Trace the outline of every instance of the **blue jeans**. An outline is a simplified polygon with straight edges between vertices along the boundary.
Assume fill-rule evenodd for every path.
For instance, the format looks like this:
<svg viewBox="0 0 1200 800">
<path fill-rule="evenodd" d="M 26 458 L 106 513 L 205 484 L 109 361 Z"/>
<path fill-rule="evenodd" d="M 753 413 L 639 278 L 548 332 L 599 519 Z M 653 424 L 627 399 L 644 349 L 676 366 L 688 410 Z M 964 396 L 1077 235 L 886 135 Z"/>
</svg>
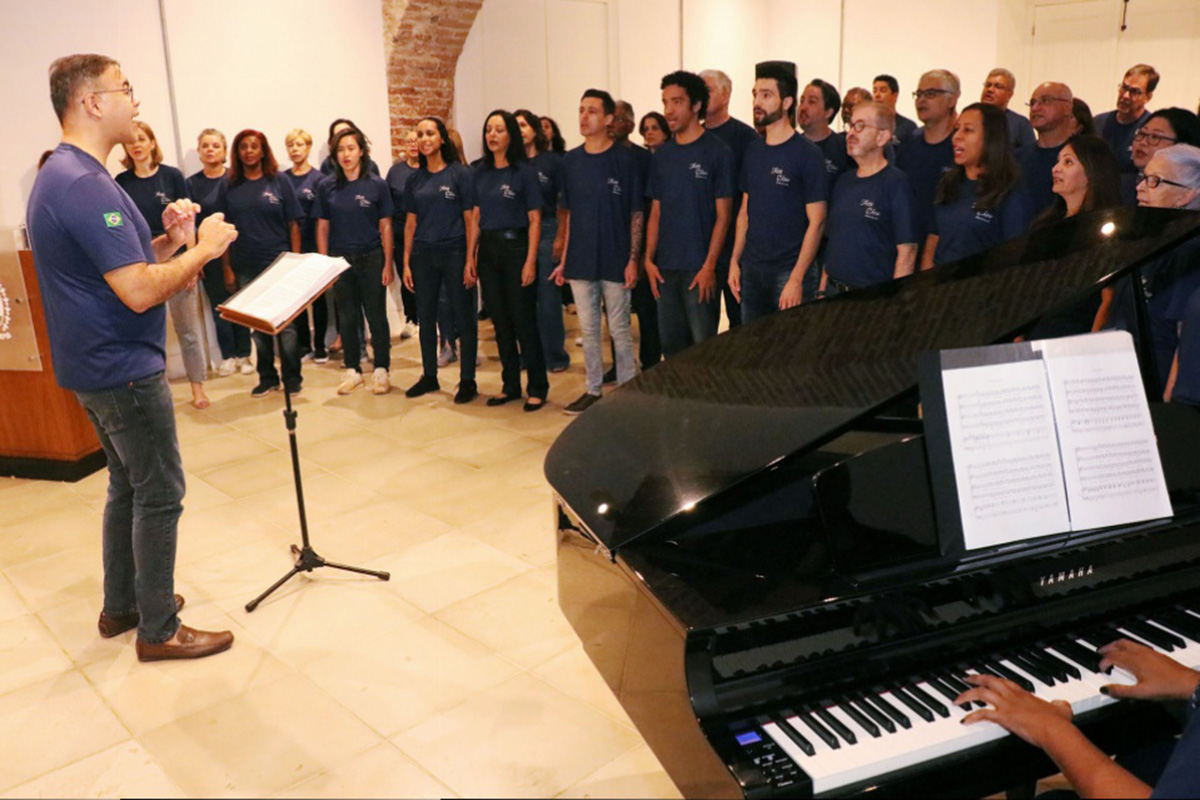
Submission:
<svg viewBox="0 0 1200 800">
<path fill-rule="evenodd" d="M 741 292 L 742 322 L 748 323 L 778 311 L 781 294 L 791 276 L 791 270 L 772 271 L 760 270 L 742 270 L 741 275 Z"/>
<path fill-rule="evenodd" d="M 547 367 L 551 369 L 566 368 L 571 361 L 565 347 L 565 332 L 563 318 L 563 289 L 548 278 L 555 267 L 553 256 L 553 244 L 557 231 L 557 219 L 551 216 L 543 219 L 537 253 L 537 313 L 539 334 Z"/>
<path fill-rule="evenodd" d="M 700 301 L 698 288 L 688 290 L 697 273 L 678 270 L 662 270 L 663 283 L 659 287 L 659 295 L 657 307 L 660 337 L 664 356 L 670 357 L 692 345 L 703 341 L 716 335 L 719 323 L 720 303 L 720 294 L 718 286 L 715 298 L 705 302 Z"/>
<path fill-rule="evenodd" d="M 139 611 L 138 638 L 149 643 L 161 643 L 171 638 L 178 628 L 173 579 L 177 538 L 177 523 L 182 512 L 185 483 L 177 439 L 172 397 L 163 371 L 151 376 L 103 390 L 76 393 L 99 437 L 107 459 L 109 486 L 103 521 L 104 611 L 112 616 Z"/>
<path fill-rule="evenodd" d="M 604 368 L 601 335 L 601 302 L 602 298 L 607 312 L 609 328 L 616 354 L 617 383 L 622 384 L 634 377 L 635 367 L 633 339 L 631 329 L 631 293 L 621 282 L 601 281 L 571 280 L 570 284 L 574 295 L 583 338 L 587 392 L 594 395 L 601 395 Z"/>
<path fill-rule="evenodd" d="M 466 255 L 465 240 L 446 246 L 434 246 L 414 241 L 410 261 L 416 296 L 423 370 L 425 376 L 436 378 L 438 371 L 437 363 L 439 299 L 444 292 L 451 304 L 453 322 L 461 341 L 460 364 L 460 381 L 474 381 L 476 373 L 475 361 L 478 343 L 478 325 L 474 288 L 468 290 L 463 283 Z M 449 331 L 443 330 L 443 336 Z"/>
</svg>

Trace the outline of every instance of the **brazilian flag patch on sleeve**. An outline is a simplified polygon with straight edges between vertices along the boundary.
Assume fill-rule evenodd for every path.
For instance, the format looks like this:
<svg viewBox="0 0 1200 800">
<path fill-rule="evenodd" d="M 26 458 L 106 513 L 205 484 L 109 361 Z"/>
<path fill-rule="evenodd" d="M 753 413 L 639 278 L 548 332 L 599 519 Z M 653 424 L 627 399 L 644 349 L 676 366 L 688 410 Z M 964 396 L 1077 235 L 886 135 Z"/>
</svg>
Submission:
<svg viewBox="0 0 1200 800">
<path fill-rule="evenodd" d="M 123 226 L 123 217 L 121 213 L 116 211 L 110 211 L 103 214 L 105 223 L 107 228 L 115 228 Z"/>
</svg>

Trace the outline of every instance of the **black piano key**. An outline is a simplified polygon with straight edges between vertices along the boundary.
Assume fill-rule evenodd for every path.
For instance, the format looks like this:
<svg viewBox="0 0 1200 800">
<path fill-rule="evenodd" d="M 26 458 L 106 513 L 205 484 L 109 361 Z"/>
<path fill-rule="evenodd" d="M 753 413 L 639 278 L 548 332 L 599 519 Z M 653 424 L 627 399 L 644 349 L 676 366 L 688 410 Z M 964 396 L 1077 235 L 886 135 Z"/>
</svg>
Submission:
<svg viewBox="0 0 1200 800">
<path fill-rule="evenodd" d="M 961 692 L 957 691 L 941 677 L 936 675 L 932 675 L 928 677 L 927 682 L 936 690 L 949 701 L 953 703 Z M 959 704 L 963 711 L 969 711 L 971 707 L 969 703 Z"/>
<path fill-rule="evenodd" d="M 1108 640 L 1097 645 L 1097 649 L 1105 644 L 1121 639 L 1131 640 L 1137 643 L 1146 644 L 1139 637 L 1118 630 L 1111 626 L 1099 626 L 1095 629 L 1097 634 L 1111 636 Z"/>
<path fill-rule="evenodd" d="M 832 734 L 829 730 L 810 714 L 805 712 L 801 712 L 797 714 L 798 718 L 829 746 L 834 749 L 840 749 L 841 744 L 837 737 Z"/>
<path fill-rule="evenodd" d="M 974 687 L 965 681 L 966 676 L 966 672 L 964 671 L 959 674 L 949 672 L 942 674 L 945 681 L 954 689 L 958 690 L 960 693 L 965 692 Z M 972 703 L 979 708 L 986 707 L 986 703 L 977 700 Z M 968 710 L 971 704 L 962 704 L 968 707 L 963 710 Z"/>
<path fill-rule="evenodd" d="M 838 702 L 837 706 L 843 713 L 849 717 L 871 736 L 878 739 L 881 735 L 879 726 L 853 705 L 851 701 L 848 699 Z"/>
<path fill-rule="evenodd" d="M 1052 653 L 1046 651 L 1044 647 L 1036 648 L 1036 652 L 1046 660 L 1053 663 L 1059 670 L 1065 673 L 1066 677 L 1064 680 L 1069 679 L 1082 680 L 1082 674 L 1079 668 L 1056 656 Z"/>
<path fill-rule="evenodd" d="M 927 722 L 933 722 L 934 716 L 933 712 L 913 696 L 908 693 L 902 686 L 898 685 L 891 688 L 892 694 L 915 713 Z"/>
<path fill-rule="evenodd" d="M 857 737 L 850 729 L 834 716 L 825 707 L 817 707 L 812 711 L 822 722 L 844 741 L 851 745 L 857 744 Z"/>
<path fill-rule="evenodd" d="M 917 685 L 913 684 L 905 687 L 911 694 L 940 716 L 944 718 L 949 716 L 949 712 L 945 705 L 933 697 Z"/>
<path fill-rule="evenodd" d="M 1093 629 L 1088 629 L 1077 634 L 1075 638 L 1082 640 L 1096 650 L 1105 645 L 1114 641 L 1107 632 L 1103 632 Z"/>
<path fill-rule="evenodd" d="M 895 722 L 863 696 L 852 700 L 854 706 L 864 713 L 881 728 L 889 733 L 894 733 L 896 729 Z"/>
<path fill-rule="evenodd" d="M 1168 628 L 1178 634 L 1186 637 L 1194 642 L 1200 643 L 1200 619 L 1175 610 L 1166 610 L 1149 615 L 1149 619 Z"/>
<path fill-rule="evenodd" d="M 1185 643 L 1176 636 L 1139 620 L 1131 619 L 1122 622 L 1121 626 L 1136 635 L 1156 645 L 1160 648 L 1168 652 L 1184 647 Z"/>
<path fill-rule="evenodd" d="M 998 662 L 990 662 L 999 675 L 1016 683 L 1027 691 L 1033 692 L 1035 687 L 1026 677 Z M 1015 654 L 1006 654 L 1008 659 L 1017 666 L 1044 683 L 1053 684 L 1053 679 L 1034 666 L 1030 665 Z"/>
<path fill-rule="evenodd" d="M 898 724 L 903 728 L 908 729 L 912 727 L 911 720 L 901 711 L 881 696 L 883 690 L 879 689 L 865 698 Z"/>
<path fill-rule="evenodd" d="M 1025 660 L 1038 666 L 1053 677 L 1056 681 L 1065 683 L 1070 676 L 1061 663 L 1056 660 L 1052 660 L 1036 648 L 1022 648 L 1020 654 Z"/>
<path fill-rule="evenodd" d="M 779 717 L 774 720 L 779 728 L 796 744 L 798 748 L 807 755 L 811 756 L 815 755 L 815 749 L 813 745 L 783 717 Z"/>
<path fill-rule="evenodd" d="M 1095 651 L 1079 645 L 1075 640 L 1064 637 L 1050 642 L 1051 647 L 1095 674 L 1100 674 L 1099 665 L 1101 658 Z"/>
</svg>

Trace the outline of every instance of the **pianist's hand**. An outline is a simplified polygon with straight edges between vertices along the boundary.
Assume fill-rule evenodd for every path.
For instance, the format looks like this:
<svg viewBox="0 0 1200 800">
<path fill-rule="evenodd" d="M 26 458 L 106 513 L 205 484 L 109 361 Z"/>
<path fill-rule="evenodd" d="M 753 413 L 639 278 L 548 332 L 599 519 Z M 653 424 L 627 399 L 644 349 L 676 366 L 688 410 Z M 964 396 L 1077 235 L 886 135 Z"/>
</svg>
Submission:
<svg viewBox="0 0 1200 800">
<path fill-rule="evenodd" d="M 1100 663 L 1101 670 L 1106 671 L 1112 666 L 1121 667 L 1134 675 L 1138 682 L 1133 685 L 1109 684 L 1101 690 L 1112 697 L 1154 700 L 1190 699 L 1200 682 L 1200 672 L 1188 668 L 1173 659 L 1146 646 L 1126 639 L 1120 639 L 1100 648 L 1099 652 L 1104 656 Z"/>
<path fill-rule="evenodd" d="M 990 707 L 976 710 L 963 718 L 962 723 L 969 724 L 984 721 L 994 722 L 1032 745 L 1043 748 L 1066 728 L 1074 728 L 1071 722 L 1072 712 L 1069 703 L 1059 700 L 1048 702 L 1037 697 L 1009 680 L 990 675 L 971 675 L 966 680 L 975 687 L 961 694 L 955 701 L 956 705 L 977 700 L 987 703 Z"/>
</svg>

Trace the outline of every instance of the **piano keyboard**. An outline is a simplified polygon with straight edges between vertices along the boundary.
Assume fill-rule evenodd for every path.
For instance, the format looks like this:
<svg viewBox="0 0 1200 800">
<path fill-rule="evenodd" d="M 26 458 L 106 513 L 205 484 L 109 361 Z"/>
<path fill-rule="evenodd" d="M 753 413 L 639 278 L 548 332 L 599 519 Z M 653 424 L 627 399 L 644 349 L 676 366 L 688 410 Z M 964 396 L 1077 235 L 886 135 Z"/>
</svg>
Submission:
<svg viewBox="0 0 1200 800">
<path fill-rule="evenodd" d="M 1099 692 L 1104 684 L 1135 684 L 1133 675 L 1115 666 L 1108 675 L 1100 673 L 1098 648 L 1121 637 L 1142 643 L 1192 668 L 1200 667 L 1200 609 L 1199 605 L 1142 615 L 1030 646 L 995 653 L 992 657 L 924 673 L 904 681 L 829 700 L 811 707 L 788 709 L 756 718 L 750 728 L 740 726 L 735 738 L 776 789 L 785 790 L 800 778 L 800 769 L 811 779 L 813 794 L 827 792 L 982 745 L 1009 735 L 1002 727 L 990 722 L 959 724 L 970 711 L 952 702 L 968 686 L 964 680 L 969 674 L 988 673 L 1013 680 L 1044 700 L 1067 700 L 1077 716 L 1118 701 Z"/>
</svg>

